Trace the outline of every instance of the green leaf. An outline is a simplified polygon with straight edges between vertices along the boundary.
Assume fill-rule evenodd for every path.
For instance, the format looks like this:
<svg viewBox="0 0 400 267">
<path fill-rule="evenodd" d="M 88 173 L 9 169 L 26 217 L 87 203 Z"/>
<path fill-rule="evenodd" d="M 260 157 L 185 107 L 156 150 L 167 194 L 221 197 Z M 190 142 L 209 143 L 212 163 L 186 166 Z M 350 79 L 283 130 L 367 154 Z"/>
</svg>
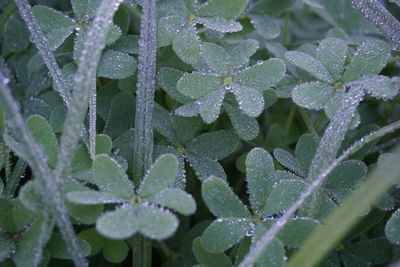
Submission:
<svg viewBox="0 0 400 267">
<path fill-rule="evenodd" d="M 246 158 L 246 174 L 248 187 L 249 199 L 253 210 L 257 212 L 260 211 L 265 204 L 266 196 L 270 193 L 268 192 L 269 184 L 267 180 L 269 175 L 273 174 L 274 170 L 274 165 L 273 160 L 270 154 L 265 150 L 261 148 L 253 148 L 248 154 Z"/>
<path fill-rule="evenodd" d="M 245 39 L 247 40 L 240 41 L 230 52 L 230 63 L 232 64 L 232 68 L 238 69 L 239 68 L 243 66 L 248 64 L 249 60 L 250 57 L 258 50 L 259 46 L 259 44 L 257 40 L 249 39 Z"/>
<path fill-rule="evenodd" d="M 352 82 L 346 84 L 348 85 L 359 86 L 365 90 L 369 94 L 374 98 L 381 99 L 385 100 L 394 98 L 399 92 L 399 87 L 394 80 L 386 76 L 379 75 L 376 75 L 368 77 Z"/>
<path fill-rule="evenodd" d="M 138 46 L 139 36 L 137 35 L 128 34 L 119 38 L 119 39 L 115 41 L 115 43 L 110 46 L 110 49 L 116 51 L 120 51 L 129 54 L 138 54 L 139 44 Z"/>
<path fill-rule="evenodd" d="M 365 262 L 369 263 L 373 265 L 383 264 L 388 261 L 392 259 L 392 251 L 393 247 L 384 236 L 372 239 L 359 241 L 351 244 L 348 249 L 350 253 L 361 259 Z"/>
<path fill-rule="evenodd" d="M 317 82 L 309 82 L 303 83 L 297 86 L 293 89 L 292 96 L 293 101 L 298 105 L 305 108 L 310 109 L 316 110 L 323 109 L 325 105 L 328 101 L 333 96 L 335 92 L 335 88 L 330 85 L 323 82 Z"/>
<path fill-rule="evenodd" d="M 177 86 L 178 91 L 185 95 L 195 99 L 198 99 L 206 96 L 217 89 L 222 83 L 221 78 L 217 76 L 211 74 L 195 73 L 186 74 L 178 81 Z"/>
<path fill-rule="evenodd" d="M 110 137 L 104 134 L 100 134 L 96 136 L 96 154 L 107 154 L 111 153 L 112 147 L 112 142 Z"/>
<path fill-rule="evenodd" d="M 24 51 L 28 47 L 30 43 L 30 38 L 29 40 L 30 35 L 29 31 L 25 23 L 21 20 L 17 14 L 13 14 L 7 21 L 4 27 L 4 42 L 7 46 L 9 51 L 17 53 Z"/>
<path fill-rule="evenodd" d="M 128 77 L 134 74 L 136 70 L 137 66 L 136 60 L 131 56 L 127 54 L 122 52 L 109 49 L 105 51 L 102 55 L 98 66 L 97 75 L 101 77 L 112 79 L 123 79 Z"/>
<path fill-rule="evenodd" d="M 219 130 L 202 134 L 194 139 L 187 145 L 187 149 L 192 153 L 208 158 L 217 160 L 222 159 L 228 156 L 232 153 L 238 148 L 239 144 L 239 139 L 231 131 L 227 130 Z"/>
<path fill-rule="evenodd" d="M 207 62 L 208 66 L 218 74 L 223 75 L 229 72 L 230 66 L 229 61 L 226 59 L 230 57 L 229 56 L 228 52 L 222 47 L 216 44 L 207 42 L 203 42 L 201 48 L 201 53 L 206 62 Z"/>
<path fill-rule="evenodd" d="M 264 266 L 268 267 L 271 266 L 283 266 L 284 264 L 285 254 L 285 250 L 284 246 L 278 239 L 274 238 L 268 246 L 264 249 L 262 254 L 258 261 L 257 262 L 257 266 Z M 255 244 L 263 235 L 265 233 L 267 229 L 263 227 L 261 223 L 257 224 L 254 230 L 252 237 L 252 243 Z"/>
<path fill-rule="evenodd" d="M 125 239 L 130 237 L 139 230 L 139 221 L 136 208 L 131 205 L 127 205 L 112 211 L 106 213 L 97 220 L 96 224 L 96 228 L 99 233 L 106 237 L 113 239 Z"/>
<path fill-rule="evenodd" d="M 139 230 L 143 235 L 152 239 L 160 240 L 165 239 L 171 236 L 176 230 L 179 224 L 177 217 L 173 214 L 167 211 L 162 210 L 157 208 L 150 207 L 145 205 L 139 205 L 137 208 L 137 218 L 139 222 Z"/>
<path fill-rule="evenodd" d="M 218 177 L 222 179 L 226 179 L 226 175 L 222 166 L 215 160 L 210 159 L 201 157 L 193 154 L 187 154 L 186 156 L 188 160 L 190 165 L 194 170 L 199 179 L 203 181 L 204 180 L 212 176 Z"/>
<path fill-rule="evenodd" d="M 105 44 L 107 45 L 111 45 L 112 44 L 122 35 L 121 30 L 118 25 L 112 24 L 106 36 Z"/>
<path fill-rule="evenodd" d="M 177 175 L 178 165 L 178 161 L 177 157 L 173 154 L 164 154 L 158 158 L 150 168 L 146 174 L 140 186 L 139 193 L 142 197 L 146 197 L 154 195 L 170 186 L 175 180 Z"/>
<path fill-rule="evenodd" d="M 364 76 L 368 76 L 378 74 L 386 64 L 391 55 L 391 51 L 390 47 L 386 42 L 378 40 L 370 39 L 363 42 L 359 47 L 351 61 L 351 62 L 347 69 L 343 75 L 343 81 L 346 82 L 356 80 Z"/>
<path fill-rule="evenodd" d="M 241 72 L 234 77 L 234 80 L 246 86 L 259 90 L 265 90 L 275 85 L 283 78 L 286 71 L 286 67 L 282 60 L 278 59 L 272 59 L 259 63 Z"/>
<path fill-rule="evenodd" d="M 400 209 L 398 209 L 392 214 L 390 218 L 387 222 L 385 228 L 385 233 L 388 240 L 394 244 L 399 245 L 400 243 Z"/>
<path fill-rule="evenodd" d="M 225 89 L 219 89 L 210 93 L 204 98 L 199 101 L 199 110 L 201 118 L 207 123 L 209 124 L 213 122 L 219 117 L 221 106 L 225 96 Z"/>
<path fill-rule="evenodd" d="M 298 139 L 295 150 L 295 156 L 299 162 L 302 167 L 302 168 L 307 174 L 310 165 L 315 154 L 318 146 L 318 141 L 314 135 L 310 134 L 304 134 Z"/>
<path fill-rule="evenodd" d="M 294 218 L 288 221 L 288 222 L 282 229 L 277 236 L 282 243 L 286 246 L 294 248 L 298 248 L 307 238 L 315 229 L 319 224 L 318 222 L 312 219 L 303 217 L 297 217 L 299 218 Z"/>
<path fill-rule="evenodd" d="M 348 48 L 346 42 L 338 38 L 327 38 L 322 41 L 319 45 L 317 52 L 317 58 L 327 69 L 335 80 L 338 80 L 341 76 L 344 70 Z"/>
<path fill-rule="evenodd" d="M 250 217 L 250 213 L 246 207 L 236 195 L 231 190 L 226 182 L 219 178 L 211 177 L 203 182 L 201 189 L 203 199 L 210 212 L 217 217 Z"/>
<path fill-rule="evenodd" d="M 236 134 L 242 139 L 247 141 L 252 140 L 258 136 L 259 130 L 259 126 L 256 119 L 245 114 L 238 108 L 236 107 L 232 107 L 231 105 L 225 104 L 224 106 Z"/>
<path fill-rule="evenodd" d="M 223 253 L 219 253 L 217 254 L 211 253 L 204 249 L 201 244 L 200 238 L 196 238 L 193 242 L 193 251 L 194 255 L 199 263 L 206 266 L 215 266 L 228 267 L 232 266 L 232 265 L 229 258 Z"/>
<path fill-rule="evenodd" d="M 57 162 L 58 150 L 58 145 L 56 137 L 47 121 L 42 116 L 35 115 L 28 118 L 27 122 L 27 126 L 31 132 L 37 143 L 43 147 L 44 151 L 48 158 L 47 161 L 50 167 L 54 168 Z"/>
<path fill-rule="evenodd" d="M 121 198 L 116 197 L 112 194 L 109 193 L 90 190 L 91 191 L 87 191 L 69 192 L 67 195 L 68 200 L 74 203 L 81 204 L 92 205 L 99 204 L 120 203 L 126 202 L 126 200 Z"/>
<path fill-rule="evenodd" d="M 70 259 L 72 258 L 69 254 L 66 244 L 61 235 L 57 233 L 53 233 L 50 240 L 49 241 L 46 246 L 46 248 L 51 255 L 52 257 L 60 259 Z M 84 255 L 87 256 L 90 254 L 91 248 L 89 244 L 86 240 L 83 239 L 78 237 L 79 245 Z"/>
<path fill-rule="evenodd" d="M 178 34 L 180 29 L 184 26 L 186 21 L 185 20 L 181 15 L 170 15 L 168 16 L 162 17 L 162 18 L 158 20 L 157 29 L 157 39 L 158 45 L 159 47 L 163 47 L 172 44 L 174 40 Z"/>
<path fill-rule="evenodd" d="M 261 114 L 264 109 L 264 101 L 263 96 L 261 92 L 255 89 L 238 84 L 233 84 L 232 86 L 232 90 L 236 98 L 240 108 L 244 113 L 251 117 L 257 117 Z"/>
<path fill-rule="evenodd" d="M 195 27 L 191 24 L 180 30 L 179 34 L 176 37 L 173 42 L 173 49 L 180 59 L 186 63 L 193 64 L 197 62 L 200 57 L 200 44 Z"/>
<path fill-rule="evenodd" d="M 133 122 L 135 121 L 131 118 L 135 118 L 135 98 L 132 94 L 125 92 L 121 92 L 114 96 L 111 103 L 105 127 L 104 132 L 108 135 L 113 139 L 118 137 L 128 130 L 133 127 Z M 120 123 L 121 120 L 127 123 Z"/>
<path fill-rule="evenodd" d="M 299 180 L 284 180 L 274 186 L 271 192 L 266 201 L 266 204 L 262 212 L 263 215 L 269 215 L 284 211 L 288 209 L 291 205 L 299 199 L 300 195 L 307 187 L 307 186 L 303 181 Z"/>
<path fill-rule="evenodd" d="M 161 191 L 156 195 L 148 199 L 148 201 L 174 210 L 185 215 L 190 215 L 194 213 L 196 209 L 196 204 L 194 200 L 191 195 L 182 190 L 174 188 L 168 188 Z"/>
<path fill-rule="evenodd" d="M 200 17 L 196 19 L 196 22 L 202 24 L 209 29 L 223 33 L 232 32 L 238 32 L 242 30 L 243 29 L 242 25 L 234 20 L 228 20 L 217 18 Z"/>
<path fill-rule="evenodd" d="M 103 246 L 103 243 L 107 240 L 101 236 L 96 230 L 95 228 L 89 228 L 89 229 L 82 231 L 78 234 L 79 237 L 89 243 L 89 244 L 91 248 L 91 252 L 89 256 L 95 255 L 99 253 L 101 250 Z"/>
<path fill-rule="evenodd" d="M 212 222 L 212 223 L 203 233 L 201 237 L 201 244 L 203 248 L 212 253 L 220 253 L 228 249 L 239 242 L 245 236 L 247 232 L 251 230 L 251 221 L 241 218 L 221 218 Z"/>
<path fill-rule="evenodd" d="M 200 7 L 199 14 L 200 16 L 211 17 L 217 17 L 226 19 L 230 19 L 236 17 L 241 14 L 241 13 L 246 7 L 248 3 L 248 0 L 209 0 L 201 9 Z"/>
<path fill-rule="evenodd" d="M 66 16 L 62 13 L 49 7 L 36 5 L 37 6 L 32 7 L 32 11 L 36 17 L 41 29 L 47 33 L 47 37 L 50 48 L 54 50 L 60 46 L 69 35 L 71 35 L 75 28 L 75 22 L 70 18 Z"/>
<path fill-rule="evenodd" d="M 161 88 L 165 90 L 168 94 L 170 96 L 177 101 L 181 103 L 189 103 L 192 99 L 184 95 L 180 92 L 178 91 L 177 86 L 178 81 L 182 78 L 183 74 L 180 70 L 175 69 L 167 67 L 166 67 L 159 69 L 158 76 L 158 83 L 160 84 Z"/>
<path fill-rule="evenodd" d="M 3 234 L 0 234 L 0 262 L 2 262 L 6 259 L 10 257 L 12 254 L 14 250 L 15 252 L 16 243 Z"/>
<path fill-rule="evenodd" d="M 364 178 L 366 174 L 368 169 L 366 165 L 362 161 L 356 160 L 347 160 L 338 165 L 325 180 L 325 187 L 329 188 L 338 189 L 346 189 L 354 187 L 360 180 Z"/>
<path fill-rule="evenodd" d="M 295 51 L 290 51 L 285 53 L 285 58 L 290 62 L 300 68 L 306 71 L 312 75 L 319 80 L 323 81 L 330 84 L 334 82 L 334 80 L 332 76 L 328 71 L 324 65 L 317 59 L 303 52 Z"/>
<path fill-rule="evenodd" d="M 129 250 L 129 248 L 125 241 L 119 240 L 105 240 L 103 248 L 103 254 L 105 259 L 110 262 L 115 263 L 121 263 L 127 257 Z"/>
<path fill-rule="evenodd" d="M 250 10 L 252 13 L 259 14 L 267 14 L 276 16 L 283 12 L 291 7 L 295 0 L 261 0 L 252 5 Z"/>
<path fill-rule="evenodd" d="M 80 20 L 82 20 L 83 17 L 86 10 L 88 4 L 88 0 L 71 0 L 71 4 L 76 18 Z"/>
<path fill-rule="evenodd" d="M 107 192 L 120 197 L 130 199 L 133 195 L 133 186 L 131 182 L 122 167 L 113 159 L 106 155 L 100 155 L 96 157 L 93 163 L 92 171 L 94 176 L 95 182 L 101 191 Z"/>
<path fill-rule="evenodd" d="M 305 176 L 305 173 L 299 161 L 290 153 L 283 149 L 278 148 L 273 151 L 273 152 L 275 159 L 283 166 L 296 173 L 301 176 Z"/>
<path fill-rule="evenodd" d="M 277 38 L 280 34 L 281 30 L 281 27 L 275 17 L 269 16 L 263 15 L 265 16 L 257 15 L 251 15 L 250 18 L 253 25 L 258 34 L 265 39 L 273 39 Z"/>
</svg>

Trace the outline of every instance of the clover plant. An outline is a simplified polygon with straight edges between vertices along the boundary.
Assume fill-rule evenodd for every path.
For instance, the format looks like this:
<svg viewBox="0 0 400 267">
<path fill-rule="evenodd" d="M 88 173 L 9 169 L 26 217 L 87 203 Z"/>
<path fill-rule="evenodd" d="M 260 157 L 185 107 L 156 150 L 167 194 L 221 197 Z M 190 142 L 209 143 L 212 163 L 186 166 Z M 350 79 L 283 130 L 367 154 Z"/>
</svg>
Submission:
<svg viewBox="0 0 400 267">
<path fill-rule="evenodd" d="M 34 0 L 2 0 L 0 4 L 0 266 L 34 267 L 39 266 L 239 266 L 397 266 L 400 262 L 400 152 L 398 147 L 400 123 L 400 4 L 398 0 L 75 0 L 66 1 Z"/>
</svg>

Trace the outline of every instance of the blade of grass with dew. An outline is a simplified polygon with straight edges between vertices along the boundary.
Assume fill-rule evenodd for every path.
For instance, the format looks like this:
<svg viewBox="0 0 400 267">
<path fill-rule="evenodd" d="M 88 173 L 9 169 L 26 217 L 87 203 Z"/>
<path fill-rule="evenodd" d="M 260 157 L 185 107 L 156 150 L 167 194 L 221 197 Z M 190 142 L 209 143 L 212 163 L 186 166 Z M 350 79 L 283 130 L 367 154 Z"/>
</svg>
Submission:
<svg viewBox="0 0 400 267">
<path fill-rule="evenodd" d="M 49 209 L 55 219 L 59 229 L 67 245 L 68 251 L 76 266 L 87 266 L 87 264 L 74 232 L 72 224 L 68 216 L 67 210 L 59 189 L 59 179 L 55 179 L 47 164 L 47 158 L 41 146 L 36 143 L 31 133 L 27 127 L 22 116 L 18 105 L 12 97 L 10 88 L 8 86 L 9 79 L 4 68 L 5 64 L 0 64 L 0 102 L 8 118 L 8 121 L 15 132 L 21 139 L 25 147 L 28 156 L 30 160 L 30 165 L 33 171 L 35 177 L 39 179 L 42 188 L 43 196 L 48 206 L 49 204 Z"/>
<path fill-rule="evenodd" d="M 138 186 L 146 170 L 148 170 L 152 164 L 153 142 L 153 121 L 154 95 L 155 89 L 156 67 L 157 37 L 156 29 L 157 27 L 157 19 L 156 0 L 143 1 L 142 7 L 141 24 L 139 46 L 139 59 L 135 122 L 134 148 L 133 167 L 133 179 L 136 186 Z M 133 261 L 133 266 L 147 267 L 151 265 L 151 241 L 140 235 L 134 236 Z"/>
<path fill-rule="evenodd" d="M 399 50 L 400 48 L 400 23 L 380 2 L 376 0 L 352 0 L 351 2 L 353 7 L 359 10 L 368 20 L 372 21 L 377 28 L 391 41 L 392 41 L 396 49 Z"/>
<path fill-rule="evenodd" d="M 69 109 L 70 106 L 71 95 L 67 81 L 63 77 L 61 71 L 51 50 L 48 44 L 47 38 L 41 29 L 31 9 L 30 3 L 26 0 L 15 0 L 17 7 L 22 18 L 25 22 L 28 27 L 32 39 L 38 51 L 46 65 L 53 80 L 55 90 L 59 93 L 63 100 L 65 104 Z"/>
<path fill-rule="evenodd" d="M 324 257 L 351 229 L 362 217 L 360 214 L 365 214 L 369 209 L 371 204 L 375 203 L 384 193 L 400 179 L 400 150 L 400 146 L 397 146 L 392 157 L 383 162 L 380 166 L 371 173 L 365 182 L 347 198 L 346 198 L 341 207 L 335 209 L 328 217 L 321 228 L 317 229 L 305 242 L 301 247 L 299 251 L 294 255 L 286 266 L 288 267 L 303 266 L 305 267 L 317 265 Z"/>
<path fill-rule="evenodd" d="M 72 97 L 71 104 L 64 123 L 64 131 L 61 137 L 60 148 L 55 172 L 55 176 L 58 180 L 62 175 L 67 178 L 72 158 L 73 152 L 78 143 L 80 134 L 80 125 L 82 125 L 88 108 L 90 95 L 93 82 L 96 76 L 97 67 L 102 51 L 105 46 L 105 38 L 111 26 L 113 16 L 122 0 L 103 0 L 97 10 L 95 17 L 89 30 L 86 38 L 79 62 L 78 69 L 74 76 L 74 93 Z"/>
<path fill-rule="evenodd" d="M 20 182 L 21 178 L 24 174 L 27 165 L 26 161 L 21 158 L 19 158 L 12 172 L 10 177 L 7 181 L 6 185 L 4 188 L 3 194 L 7 197 L 12 198 Z"/>
</svg>

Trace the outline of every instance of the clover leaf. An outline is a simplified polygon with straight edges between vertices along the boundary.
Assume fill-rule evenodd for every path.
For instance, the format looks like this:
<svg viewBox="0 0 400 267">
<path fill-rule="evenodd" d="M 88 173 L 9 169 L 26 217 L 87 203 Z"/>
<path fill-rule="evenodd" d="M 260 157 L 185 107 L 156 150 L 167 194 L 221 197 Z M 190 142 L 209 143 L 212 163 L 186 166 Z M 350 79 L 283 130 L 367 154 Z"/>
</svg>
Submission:
<svg viewBox="0 0 400 267">
<path fill-rule="evenodd" d="M 242 25 L 234 20 L 244 9 L 247 6 L 248 0 L 211 0 L 200 7 L 195 1 L 174 0 L 173 3 L 162 3 L 167 1 L 160 1 L 159 5 L 161 5 L 160 9 L 164 11 L 158 22 L 158 42 L 160 47 L 172 44 L 175 53 L 186 63 L 193 64 L 199 60 L 201 47 L 196 25 L 200 24 L 209 29 L 221 32 L 236 32 L 242 30 Z"/>
<path fill-rule="evenodd" d="M 158 158 L 148 171 L 138 189 L 134 191 L 134 186 L 125 173 L 124 169 L 114 160 L 106 155 L 98 155 L 93 163 L 92 170 L 94 179 L 93 181 L 100 191 L 89 190 L 82 192 L 68 192 L 67 197 L 73 203 L 84 205 L 88 205 L 118 203 L 122 204 L 111 211 L 105 213 L 97 219 L 96 226 L 97 231 L 107 238 L 114 239 L 125 239 L 138 232 L 152 239 L 165 239 L 174 233 L 178 225 L 178 219 L 174 214 L 165 208 L 175 210 L 183 214 L 188 215 L 192 214 L 196 209 L 196 205 L 192 197 L 184 191 L 171 187 L 176 178 L 178 166 L 178 159 L 172 154 L 165 154 Z"/>
<path fill-rule="evenodd" d="M 262 92 L 278 83 L 283 77 L 286 70 L 285 65 L 280 59 L 272 59 L 258 63 L 248 68 L 242 68 L 248 61 L 250 56 L 255 52 L 258 46 L 257 42 L 253 40 L 245 40 L 240 43 L 228 53 L 225 49 L 215 44 L 204 44 L 202 54 L 212 73 L 199 73 L 195 72 L 184 74 L 179 80 L 177 84 L 177 90 L 184 95 L 196 100 L 193 104 L 198 107 L 198 112 L 206 123 L 211 123 L 218 118 L 225 94 L 230 93 L 234 95 L 241 111 L 245 114 L 251 117 L 257 117 L 264 110 L 264 100 Z M 239 48 L 243 52 L 235 53 Z M 226 58 L 221 62 L 219 58 Z"/>
</svg>

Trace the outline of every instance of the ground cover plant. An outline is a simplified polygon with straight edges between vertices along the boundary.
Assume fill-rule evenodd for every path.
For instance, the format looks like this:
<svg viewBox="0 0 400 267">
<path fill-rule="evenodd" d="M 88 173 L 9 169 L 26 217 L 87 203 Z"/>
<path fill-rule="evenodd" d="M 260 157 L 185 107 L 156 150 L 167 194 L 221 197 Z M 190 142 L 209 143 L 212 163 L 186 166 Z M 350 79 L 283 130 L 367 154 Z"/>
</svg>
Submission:
<svg viewBox="0 0 400 267">
<path fill-rule="evenodd" d="M 2 0 L 0 7 L 0 266 L 240 266 L 400 266 L 400 147 L 396 146 L 400 139 L 400 2 L 396 0 L 77 0 L 60 1 L 39 0 Z"/>
</svg>

